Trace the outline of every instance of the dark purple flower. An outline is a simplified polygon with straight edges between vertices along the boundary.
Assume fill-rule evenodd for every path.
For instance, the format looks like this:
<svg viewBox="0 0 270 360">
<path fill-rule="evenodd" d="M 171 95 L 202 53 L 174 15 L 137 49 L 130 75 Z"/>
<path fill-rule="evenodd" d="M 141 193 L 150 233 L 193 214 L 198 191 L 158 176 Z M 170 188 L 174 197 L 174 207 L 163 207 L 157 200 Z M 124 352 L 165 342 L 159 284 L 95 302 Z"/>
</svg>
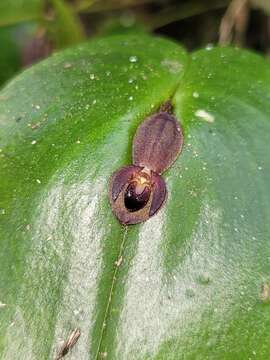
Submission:
<svg viewBox="0 0 270 360">
<path fill-rule="evenodd" d="M 133 141 L 133 165 L 121 168 L 113 174 L 110 181 L 109 196 L 112 209 L 114 213 L 121 223 L 126 224 L 135 224 L 146 220 L 153 215 L 160 209 L 166 198 L 167 192 L 165 183 L 160 174 L 170 167 L 180 153 L 183 142 L 183 134 L 179 123 L 174 116 L 164 110 L 146 119 L 138 128 Z"/>
</svg>

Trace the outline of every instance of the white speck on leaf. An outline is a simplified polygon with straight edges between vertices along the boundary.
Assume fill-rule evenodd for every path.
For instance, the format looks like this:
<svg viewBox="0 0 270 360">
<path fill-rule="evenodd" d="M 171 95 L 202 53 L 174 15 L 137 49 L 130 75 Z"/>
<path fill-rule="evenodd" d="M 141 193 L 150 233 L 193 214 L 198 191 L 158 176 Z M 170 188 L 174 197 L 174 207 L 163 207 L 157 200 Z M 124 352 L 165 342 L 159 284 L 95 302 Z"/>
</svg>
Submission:
<svg viewBox="0 0 270 360">
<path fill-rule="evenodd" d="M 120 267 L 121 263 L 122 265 L 123 258 L 121 255 L 117 261 L 115 261 L 115 265 L 118 267 Z"/>
<path fill-rule="evenodd" d="M 164 59 L 161 63 L 162 66 L 168 68 L 166 69 L 170 71 L 168 72 L 175 74 L 180 72 L 182 68 L 182 64 L 177 61 L 169 59 Z"/>
<path fill-rule="evenodd" d="M 68 69 L 72 67 L 72 64 L 70 63 L 65 63 L 64 65 L 64 69 Z"/>
<path fill-rule="evenodd" d="M 206 111 L 202 109 L 200 109 L 195 112 L 195 116 L 196 116 L 209 123 L 213 123 L 215 120 L 214 116 Z"/>
<path fill-rule="evenodd" d="M 137 56 L 130 56 L 129 59 L 130 62 L 134 63 L 138 61 L 138 60 Z"/>
</svg>

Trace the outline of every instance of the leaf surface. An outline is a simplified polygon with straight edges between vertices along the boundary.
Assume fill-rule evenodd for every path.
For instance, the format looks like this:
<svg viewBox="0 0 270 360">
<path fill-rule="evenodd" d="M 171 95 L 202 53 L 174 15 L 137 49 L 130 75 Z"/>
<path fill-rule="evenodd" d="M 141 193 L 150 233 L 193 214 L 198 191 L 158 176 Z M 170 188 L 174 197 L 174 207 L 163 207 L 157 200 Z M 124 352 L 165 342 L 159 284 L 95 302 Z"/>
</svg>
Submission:
<svg viewBox="0 0 270 360">
<path fill-rule="evenodd" d="M 179 46 L 167 40 L 145 36 L 126 35 L 104 38 L 57 54 L 15 78 L 0 94 L 1 178 L 0 182 L 1 204 L 0 300 L 2 304 L 0 311 L 0 353 L 3 360 L 53 358 L 62 339 L 66 339 L 74 328 L 80 327 L 81 336 L 68 358 L 73 359 L 170 359 L 235 359 L 266 359 L 270 342 L 268 329 L 270 324 L 267 287 L 269 280 L 269 183 L 270 77 L 269 62 L 247 51 L 226 48 L 199 51 L 188 57 Z M 164 174 L 169 196 L 166 204 L 158 214 L 141 225 L 122 227 L 112 215 L 107 195 L 109 177 L 119 167 L 131 164 L 131 148 L 133 136 L 139 123 L 171 97 L 173 102 L 176 116 L 182 124 L 185 139 L 182 153 L 173 166 Z"/>
</svg>

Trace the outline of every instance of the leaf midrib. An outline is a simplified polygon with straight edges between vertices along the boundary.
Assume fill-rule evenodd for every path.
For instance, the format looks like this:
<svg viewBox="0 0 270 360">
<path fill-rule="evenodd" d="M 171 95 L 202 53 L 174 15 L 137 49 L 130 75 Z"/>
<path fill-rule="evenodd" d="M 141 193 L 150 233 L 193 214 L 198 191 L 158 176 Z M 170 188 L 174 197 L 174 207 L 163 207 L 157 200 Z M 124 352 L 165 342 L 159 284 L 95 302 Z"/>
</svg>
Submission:
<svg viewBox="0 0 270 360">
<path fill-rule="evenodd" d="M 116 282 L 117 276 L 120 266 L 119 266 L 115 264 L 115 267 L 113 273 L 112 281 L 106 306 L 106 307 L 102 323 L 101 324 L 102 327 L 95 357 L 93 358 L 96 360 L 98 359 L 101 347 L 102 341 L 104 337 L 105 326 L 107 319 L 109 316 L 111 303 L 112 301 L 112 297 Z M 128 231 L 128 226 L 124 225 L 124 232 L 119 250 L 117 257 L 115 261 L 115 262 L 119 260 L 123 254 Z"/>
<path fill-rule="evenodd" d="M 112 299 L 115 287 L 116 286 L 117 274 L 119 270 L 120 266 L 115 265 L 115 268 L 113 273 L 112 282 L 110 289 L 108 298 L 104 315 L 103 320 L 101 324 L 102 328 L 100 334 L 100 336 L 98 342 L 96 354 L 94 357 L 95 360 L 98 360 L 100 353 L 101 346 L 104 338 L 105 329 L 107 326 L 107 319 L 109 318 Z M 173 89 L 170 96 L 169 100 L 173 100 L 175 94 L 178 90 L 180 86 L 182 80 L 187 70 L 189 63 L 190 65 L 191 58 L 189 57 L 189 61 L 186 62 L 185 67 L 176 85 Z M 128 232 L 128 225 L 124 225 L 124 232 L 122 240 L 117 257 L 114 261 L 115 263 L 123 254 Z"/>
</svg>

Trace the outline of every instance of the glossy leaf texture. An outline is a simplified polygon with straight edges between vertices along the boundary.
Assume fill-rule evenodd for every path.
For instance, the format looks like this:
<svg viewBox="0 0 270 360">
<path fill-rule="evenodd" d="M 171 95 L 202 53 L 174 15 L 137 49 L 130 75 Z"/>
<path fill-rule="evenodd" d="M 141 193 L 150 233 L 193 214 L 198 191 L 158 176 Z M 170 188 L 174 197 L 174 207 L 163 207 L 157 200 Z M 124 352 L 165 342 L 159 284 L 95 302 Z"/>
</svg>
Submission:
<svg viewBox="0 0 270 360">
<path fill-rule="evenodd" d="M 270 324 L 267 285 L 270 281 L 269 212 L 269 192 L 270 70 L 268 61 L 249 52 L 226 48 L 199 51 L 188 57 L 179 46 L 167 40 L 145 36 L 114 36 L 102 39 L 59 53 L 15 78 L 0 94 L 0 173 L 1 215 L 0 242 L 0 359 L 52 359 L 62 341 L 66 339 L 74 328 L 80 328 L 82 335 L 67 358 L 72 359 L 187 359 L 267 359 L 270 341 L 268 329 Z M 182 153 L 170 169 L 163 174 L 168 191 L 167 202 L 157 215 L 142 224 L 128 227 L 121 226 L 112 214 L 107 196 L 109 177 L 115 170 L 132 163 L 132 139 L 139 123 L 156 111 L 168 98 L 172 98 L 176 116 L 181 122 L 185 139 Z"/>
<path fill-rule="evenodd" d="M 124 164 L 129 165 L 132 159 L 131 153 L 132 139 L 138 124 L 150 113 L 155 110 L 173 94 L 183 73 L 183 69 L 187 59 L 185 52 L 175 44 L 162 39 L 153 39 L 147 36 L 115 36 L 80 46 L 56 55 L 25 72 L 11 82 L 0 94 L 1 153 L 1 222 L 0 283 L 1 303 L 7 305 L 0 308 L 0 359 L 51 359 L 62 339 L 65 340 L 74 328 L 79 327 L 82 334 L 72 353 L 71 358 L 81 359 L 96 358 L 101 342 L 104 322 L 108 314 L 108 305 L 115 274 L 115 262 L 118 258 L 126 232 L 112 214 L 108 198 L 108 184 L 111 174 Z"/>
</svg>

